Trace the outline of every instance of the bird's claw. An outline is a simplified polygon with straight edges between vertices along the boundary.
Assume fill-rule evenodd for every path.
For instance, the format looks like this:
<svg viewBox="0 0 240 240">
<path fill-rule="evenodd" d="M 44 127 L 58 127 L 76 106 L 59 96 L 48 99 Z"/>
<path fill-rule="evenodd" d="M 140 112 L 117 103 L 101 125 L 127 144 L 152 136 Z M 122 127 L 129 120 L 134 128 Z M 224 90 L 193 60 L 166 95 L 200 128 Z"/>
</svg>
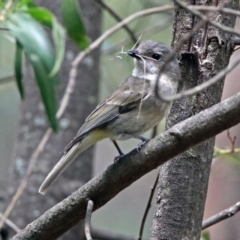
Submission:
<svg viewBox="0 0 240 240">
<path fill-rule="evenodd" d="M 137 150 L 139 153 L 142 148 L 150 139 L 145 139 L 145 140 L 138 144 L 137 146 Z"/>
<path fill-rule="evenodd" d="M 117 156 L 114 158 L 114 163 L 118 162 L 121 158 L 125 156 L 125 154 L 121 154 Z"/>
</svg>

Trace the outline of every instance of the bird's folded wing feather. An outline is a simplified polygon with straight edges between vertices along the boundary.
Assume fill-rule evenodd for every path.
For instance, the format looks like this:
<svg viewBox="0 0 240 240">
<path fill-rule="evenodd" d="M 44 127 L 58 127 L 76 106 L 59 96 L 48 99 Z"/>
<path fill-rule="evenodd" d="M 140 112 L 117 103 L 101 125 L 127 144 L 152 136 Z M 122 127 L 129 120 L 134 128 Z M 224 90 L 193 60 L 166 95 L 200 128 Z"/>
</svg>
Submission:
<svg viewBox="0 0 240 240">
<path fill-rule="evenodd" d="M 76 136 L 65 148 L 65 152 L 69 151 L 74 144 L 78 142 L 83 138 L 85 134 L 92 130 L 103 126 L 107 123 L 119 116 L 121 113 L 125 113 L 134 107 L 138 107 L 139 103 L 146 95 L 146 90 L 148 87 L 146 82 L 144 85 L 144 80 L 137 78 L 131 77 L 129 82 L 129 78 L 119 87 L 117 91 L 116 91 L 108 98 L 97 106 L 95 110 L 90 114 Z"/>
</svg>

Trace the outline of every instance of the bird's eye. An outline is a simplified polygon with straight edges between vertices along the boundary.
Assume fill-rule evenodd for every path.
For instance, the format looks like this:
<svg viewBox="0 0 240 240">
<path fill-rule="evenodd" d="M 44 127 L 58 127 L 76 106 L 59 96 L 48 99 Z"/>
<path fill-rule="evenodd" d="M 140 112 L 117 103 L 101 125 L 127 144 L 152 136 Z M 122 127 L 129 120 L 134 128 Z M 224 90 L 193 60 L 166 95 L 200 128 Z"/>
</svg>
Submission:
<svg viewBox="0 0 240 240">
<path fill-rule="evenodd" d="M 154 53 L 152 56 L 153 59 L 158 60 L 161 58 L 161 55 L 157 53 Z"/>
</svg>

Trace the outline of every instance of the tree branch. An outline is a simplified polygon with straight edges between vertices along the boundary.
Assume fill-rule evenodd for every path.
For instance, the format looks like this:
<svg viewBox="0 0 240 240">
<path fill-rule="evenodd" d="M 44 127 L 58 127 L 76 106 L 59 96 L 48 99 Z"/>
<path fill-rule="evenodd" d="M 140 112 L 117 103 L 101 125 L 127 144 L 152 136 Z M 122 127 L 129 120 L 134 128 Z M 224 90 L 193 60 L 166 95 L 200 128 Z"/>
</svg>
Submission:
<svg viewBox="0 0 240 240">
<path fill-rule="evenodd" d="M 108 12 L 116 21 L 121 22 L 122 20 L 122 19 L 117 13 L 101 0 L 95 0 L 95 2 L 97 2 L 101 8 L 102 8 Z M 136 43 L 138 39 L 137 38 L 132 30 L 126 25 L 122 27 L 129 35 L 129 36 L 134 44 L 135 43 Z"/>
<path fill-rule="evenodd" d="M 135 149 L 117 162 L 111 165 L 101 174 L 94 178 L 61 202 L 46 212 L 40 217 L 29 225 L 12 239 L 16 240 L 28 240 L 55 239 L 84 218 L 88 200 L 90 199 L 94 200 L 95 210 L 101 207 L 114 197 L 120 192 L 145 174 L 177 155 L 183 152 L 189 148 L 235 125 L 240 122 L 240 92 L 232 97 L 203 111 L 196 115 L 174 126 L 160 135 L 148 142 L 139 152 Z"/>
<path fill-rule="evenodd" d="M 231 208 L 226 209 L 215 215 L 204 221 L 203 220 L 202 226 L 202 230 L 203 230 L 217 223 L 233 216 L 238 212 L 240 211 L 240 202 L 237 202 L 237 203 L 230 207 Z"/>
<path fill-rule="evenodd" d="M 141 224 L 139 234 L 138 240 L 142 240 L 142 238 L 145 222 L 149 211 L 151 207 L 152 201 L 153 196 L 158 182 L 159 174 L 157 174 L 157 176 L 155 180 L 154 184 L 151 188 L 150 196 L 149 197 L 146 208 L 144 212 L 144 213 Z M 155 126 L 155 128 L 153 130 L 157 128 Z M 154 134 L 154 131 L 153 132 Z"/>
</svg>

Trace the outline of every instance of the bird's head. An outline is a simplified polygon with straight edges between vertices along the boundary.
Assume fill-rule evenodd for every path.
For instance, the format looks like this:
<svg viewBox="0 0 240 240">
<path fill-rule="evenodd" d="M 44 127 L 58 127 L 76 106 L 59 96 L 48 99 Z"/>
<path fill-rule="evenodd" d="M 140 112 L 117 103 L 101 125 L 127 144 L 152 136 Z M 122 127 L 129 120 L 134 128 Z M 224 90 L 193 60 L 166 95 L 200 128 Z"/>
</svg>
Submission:
<svg viewBox="0 0 240 240">
<path fill-rule="evenodd" d="M 174 54 L 172 48 L 163 43 L 149 40 L 144 42 L 143 42 L 139 45 L 137 49 L 133 49 L 128 51 L 129 55 L 134 58 L 135 67 L 133 72 L 133 76 L 142 78 L 144 75 L 149 76 L 147 75 L 157 76 L 162 67 L 167 60 L 170 54 Z M 169 71 L 173 71 L 175 70 L 170 68 L 175 68 L 179 69 L 178 63 L 175 55 L 173 55 L 173 57 L 164 67 L 163 72 Z"/>
</svg>

